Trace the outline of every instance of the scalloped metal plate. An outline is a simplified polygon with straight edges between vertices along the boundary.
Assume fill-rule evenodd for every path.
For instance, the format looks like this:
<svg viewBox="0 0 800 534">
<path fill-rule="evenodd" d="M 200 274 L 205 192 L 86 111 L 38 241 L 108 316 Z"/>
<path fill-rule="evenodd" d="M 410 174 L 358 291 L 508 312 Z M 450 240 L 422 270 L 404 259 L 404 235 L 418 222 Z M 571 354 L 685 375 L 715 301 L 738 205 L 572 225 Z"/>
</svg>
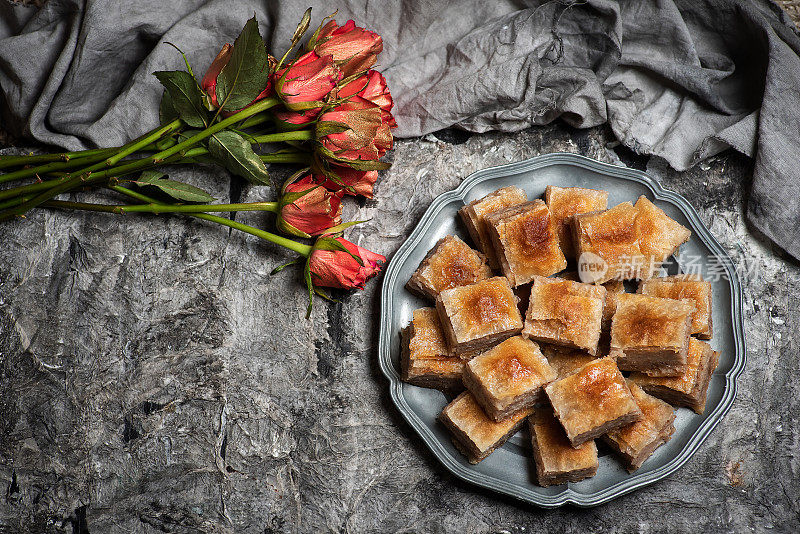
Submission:
<svg viewBox="0 0 800 534">
<path fill-rule="evenodd" d="M 398 250 L 387 267 L 383 281 L 379 341 L 379 364 L 388 381 L 391 399 L 402 415 L 445 468 L 463 480 L 542 507 L 556 507 L 569 503 L 583 507 L 595 506 L 664 478 L 687 462 L 730 408 L 736 395 L 736 381 L 746 362 L 742 306 L 742 289 L 732 261 L 701 221 L 693 207 L 681 195 L 664 189 L 644 172 L 599 162 L 576 154 L 554 153 L 523 161 L 481 170 L 467 177 L 457 189 L 442 194 L 433 201 L 410 236 Z M 565 187 L 584 187 L 609 190 L 609 205 L 646 196 L 673 218 L 694 231 L 691 240 L 682 247 L 682 255 L 700 255 L 704 277 L 722 273 L 718 280 L 712 281 L 714 338 L 710 343 L 720 354 L 720 361 L 710 383 L 705 413 L 700 416 L 683 407 L 677 411 L 675 436 L 631 475 L 611 456 L 602 457 L 597 475 L 584 481 L 546 488 L 535 485 L 532 478 L 534 470 L 525 429 L 478 465 L 472 465 L 454 448 L 447 430 L 435 420 L 448 399 L 439 391 L 412 386 L 401 381 L 399 376 L 400 330 L 410 321 L 412 310 L 429 304 L 408 292 L 404 285 L 428 250 L 444 235 L 453 234 L 469 239 L 457 216 L 457 210 L 466 203 L 507 185 L 517 185 L 526 191 L 531 199 L 541 197 L 547 184 Z"/>
</svg>

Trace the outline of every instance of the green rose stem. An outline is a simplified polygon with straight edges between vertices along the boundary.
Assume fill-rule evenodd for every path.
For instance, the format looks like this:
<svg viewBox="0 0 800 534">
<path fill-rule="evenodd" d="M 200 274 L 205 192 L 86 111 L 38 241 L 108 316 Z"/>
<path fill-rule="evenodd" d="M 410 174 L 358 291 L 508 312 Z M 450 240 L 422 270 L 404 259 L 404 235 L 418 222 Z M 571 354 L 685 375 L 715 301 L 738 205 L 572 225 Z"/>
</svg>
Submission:
<svg viewBox="0 0 800 534">
<path fill-rule="evenodd" d="M 53 162 L 67 162 L 74 159 L 78 159 L 90 156 L 100 155 L 115 150 L 114 149 L 93 149 L 75 152 L 52 153 L 36 155 L 6 156 L 0 156 L 0 169 L 11 167 Z"/>
<path fill-rule="evenodd" d="M 111 148 L 97 151 L 92 155 L 75 159 L 75 158 L 65 161 L 58 161 L 36 167 L 27 168 L 5 174 L 0 176 L 1 183 L 52 173 L 68 171 L 85 167 L 88 163 L 93 164 L 106 159 L 110 160 L 119 148 Z M 135 150 L 147 151 L 154 149 L 160 151 L 171 147 L 177 142 L 171 138 L 158 142 L 149 144 L 130 151 L 125 155 L 130 155 Z M 297 157 L 285 159 L 278 157 L 274 161 L 263 160 L 267 162 L 282 163 L 305 163 L 307 159 L 297 159 Z M 297 136 L 290 136 L 288 140 L 297 140 L 301 141 L 310 139 L 309 133 L 287 132 Z M 260 143 L 273 142 L 268 139 L 264 140 L 262 135 L 250 140 L 252 143 Z M 259 120 L 251 124 L 246 124 L 241 127 L 250 127 L 268 120 L 256 116 Z M 308 132 L 308 130 L 303 130 L 299 132 Z M 122 159 L 118 158 L 115 163 Z"/>
<path fill-rule="evenodd" d="M 232 212 L 237 211 L 266 211 L 276 213 L 279 209 L 278 202 L 264 202 L 221 204 L 166 204 L 155 201 L 153 203 L 132 205 L 111 205 L 51 200 L 42 204 L 43 207 L 123 214 L 128 213 L 151 213 L 155 214 L 170 213 Z"/>
<path fill-rule="evenodd" d="M 301 163 L 310 164 L 313 155 L 309 152 L 302 152 L 298 151 L 298 152 L 277 153 L 258 156 L 266 163 Z"/>
<path fill-rule="evenodd" d="M 133 142 L 126 145 L 114 155 L 105 160 L 105 167 L 112 167 L 125 157 L 155 142 L 165 135 L 171 133 L 180 128 L 182 123 L 180 119 L 175 119 L 174 121 Z"/>
<path fill-rule="evenodd" d="M 31 208 L 40 204 L 61 193 L 90 182 L 100 178 L 105 173 L 97 172 L 107 167 L 105 163 L 99 163 L 81 170 L 79 175 L 73 177 L 67 175 L 59 179 L 7 190 L 0 192 L 0 199 L 23 194 L 32 190 L 39 190 L 32 187 L 46 185 L 46 190 L 14 208 L 8 213 L 0 214 L 0 221 L 6 220 L 16 215 L 22 215 Z M 132 146 L 146 146 L 141 144 L 146 139 L 148 144 L 166 134 L 176 130 L 182 125 L 181 121 L 177 119 L 169 124 L 159 128 L 155 132 L 146 135 L 123 146 L 117 151 L 126 152 Z M 163 154 L 172 149 L 168 149 L 158 153 Z M 88 178 L 95 173 L 91 180 Z M 118 170 L 126 166 L 122 165 Z"/>
<path fill-rule="evenodd" d="M 63 183 L 71 177 L 68 173 L 59 178 L 27 185 L 5 190 L 0 190 L 0 200 L 42 191 L 46 191 L 55 187 Z M 201 148 L 189 150 L 181 156 L 171 158 L 161 163 L 178 163 L 183 158 L 193 157 L 207 154 L 208 150 Z M 103 171 L 103 175 L 114 176 L 114 171 L 121 167 L 117 167 Z M 150 162 L 150 158 L 143 158 L 138 160 L 134 160 L 128 163 Z M 142 168 L 145 168 L 157 166 L 157 164 L 150 164 Z M 97 177 L 102 173 L 94 173 L 93 177 Z M 33 199 L 32 195 L 28 200 Z"/>
<path fill-rule="evenodd" d="M 0 202 L 0 210 L 19 205 L 33 198 L 30 194 L 48 190 L 67 179 L 68 174 L 59 179 L 45 181 L 0 191 L 0 200 L 12 199 L 14 201 Z M 266 163 L 309 163 L 311 158 L 310 152 L 280 152 L 258 156 Z M 169 160 L 165 163 L 172 163 L 176 164 L 187 163 L 190 158 L 202 156 L 208 154 L 208 150 L 201 147 L 190 150 L 183 154 L 183 157 Z M 133 162 L 150 161 L 150 158 L 142 158 Z M 154 167 L 158 164 L 152 164 L 148 167 Z M 288 132 L 294 134 L 298 132 Z"/>
<path fill-rule="evenodd" d="M 298 253 L 305 257 L 309 257 L 314 247 L 277 235 L 226 218 L 204 213 L 194 213 L 189 216 L 213 222 L 250 234 L 289 249 Z M 109 188 L 122 194 L 149 204 L 158 204 L 157 200 L 142 194 L 120 186 L 112 186 Z"/>
<path fill-rule="evenodd" d="M 81 174 L 66 179 L 62 182 L 0 215 L 0 221 L 7 220 L 15 216 L 23 214 L 27 211 L 53 198 L 59 194 L 85 184 L 97 182 L 112 175 L 120 175 L 138 171 L 155 164 L 160 164 L 170 157 L 193 146 L 203 140 L 235 123 L 278 104 L 278 100 L 274 98 L 268 98 L 240 111 L 200 132 L 186 140 L 143 160 L 132 162 L 104 171 L 94 172 L 105 167 L 102 163 L 85 169 Z M 256 139 L 257 142 L 274 142 L 297 138 L 298 133 L 305 139 L 311 139 L 315 133 L 309 130 L 302 130 L 298 132 L 284 132 L 260 136 L 261 140 Z"/>
<path fill-rule="evenodd" d="M 93 154 L 89 154 L 85 156 L 71 158 L 64 160 L 57 160 L 51 163 L 34 167 L 21 169 L 16 171 L 0 175 L 0 183 L 3 183 L 39 175 L 43 175 L 51 172 L 76 169 L 84 167 L 89 163 L 94 163 L 113 154 L 118 149 L 113 148 L 109 149 L 103 149 Z M 35 156 L 28 156 L 31 158 L 37 157 Z M 36 162 L 27 162 L 31 164 Z"/>
<path fill-rule="evenodd" d="M 22 196 L 13 198 L 4 202 L 0 202 L 0 210 L 6 209 L 10 207 L 16 206 L 33 197 L 31 196 Z"/>
<path fill-rule="evenodd" d="M 0 183 L 9 182 L 26 178 L 43 176 L 48 174 L 85 168 L 87 165 L 97 163 L 114 154 L 119 150 L 119 146 L 114 148 L 102 149 L 92 154 L 84 156 L 71 158 L 65 161 L 57 161 L 35 167 L 29 167 L 1 175 L 0 176 Z M 173 139 L 165 139 L 157 143 L 152 143 L 139 150 L 146 151 L 156 151 L 165 149 L 173 145 L 177 142 Z"/>
<path fill-rule="evenodd" d="M 89 150 L 78 152 L 55 154 L 46 154 L 53 163 L 31 168 L 22 169 L 0 176 L 0 183 L 46 174 L 51 172 L 73 170 L 101 161 L 105 158 L 111 159 L 123 153 L 123 155 L 113 163 L 136 151 L 151 148 L 158 150 L 169 148 L 165 142 L 157 143 L 167 133 L 171 134 L 181 126 L 180 120 L 176 119 L 175 121 L 150 131 L 122 147 Z M 35 163 L 42 158 L 35 156 L 23 156 L 15 159 L 18 161 L 23 159 L 22 165 Z M 14 164 L 7 164 L 5 159 L 0 158 L 0 169 Z M 59 156 L 54 159 L 50 156 Z"/>
<path fill-rule="evenodd" d="M 84 158 L 74 159 L 64 162 L 60 161 L 36 167 L 23 169 L 9 173 L 0 176 L 0 183 L 38 176 L 61 173 L 85 167 L 87 163 L 97 163 L 115 152 L 118 148 L 105 149 L 96 155 Z M 301 157 L 300 154 L 311 154 L 306 152 L 294 152 L 270 154 L 261 157 L 263 161 L 270 163 L 306 163 L 310 161 L 308 156 Z M 148 151 L 153 149 L 163 150 L 174 145 L 177 141 L 170 138 L 143 148 L 142 151 Z M 203 153 L 194 153 L 195 156 L 207 154 L 207 150 L 203 149 Z M 298 140 L 304 140 L 307 135 L 303 133 Z M 10 190 L 0 190 L 0 196 L 6 191 L 14 191 Z M 183 163 L 183 161 L 177 161 L 174 163 Z M 47 187 L 51 187 L 56 184 L 51 184 Z M 38 190 L 47 189 L 43 187 Z"/>
<path fill-rule="evenodd" d="M 17 166 L 23 166 L 41 163 L 56 162 L 67 162 L 71 160 L 96 156 L 107 157 L 120 148 L 107 148 L 91 149 L 80 151 L 44 154 L 36 155 L 8 156 L 0 156 L 0 169 Z M 160 126 L 138 137 L 134 142 L 137 142 L 164 127 Z"/>
</svg>

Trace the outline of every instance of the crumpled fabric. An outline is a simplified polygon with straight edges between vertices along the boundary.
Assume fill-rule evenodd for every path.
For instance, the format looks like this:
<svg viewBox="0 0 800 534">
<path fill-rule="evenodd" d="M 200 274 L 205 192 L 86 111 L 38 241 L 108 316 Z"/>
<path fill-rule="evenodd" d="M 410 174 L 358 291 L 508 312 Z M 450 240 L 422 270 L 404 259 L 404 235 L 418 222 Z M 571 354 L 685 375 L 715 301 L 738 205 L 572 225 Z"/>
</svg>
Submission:
<svg viewBox="0 0 800 534">
<path fill-rule="evenodd" d="M 384 36 L 384 50 L 377 67 L 385 75 L 394 98 L 398 137 L 413 137 L 453 126 L 474 132 L 515 131 L 561 119 L 578 128 L 608 123 L 620 141 L 637 152 L 662 157 L 675 169 L 684 170 L 730 147 L 754 159 L 754 175 L 746 213 L 755 227 L 795 257 L 800 258 L 800 76 L 800 35 L 786 15 L 771 1 L 698 0 L 558 1 L 407 0 L 400 2 L 282 0 L 278 2 L 207 0 L 117 2 L 113 0 L 49 0 L 42 9 L 0 3 L 0 103 L 4 128 L 15 134 L 72 150 L 122 144 L 157 125 L 161 88 L 152 74 L 156 70 L 184 69 L 182 57 L 164 42 L 172 42 L 185 51 L 200 76 L 225 42 L 232 42 L 247 19 L 255 14 L 272 53 L 283 52 L 304 10 L 311 4 L 316 21 L 336 10 L 340 24 L 350 18 Z"/>
</svg>

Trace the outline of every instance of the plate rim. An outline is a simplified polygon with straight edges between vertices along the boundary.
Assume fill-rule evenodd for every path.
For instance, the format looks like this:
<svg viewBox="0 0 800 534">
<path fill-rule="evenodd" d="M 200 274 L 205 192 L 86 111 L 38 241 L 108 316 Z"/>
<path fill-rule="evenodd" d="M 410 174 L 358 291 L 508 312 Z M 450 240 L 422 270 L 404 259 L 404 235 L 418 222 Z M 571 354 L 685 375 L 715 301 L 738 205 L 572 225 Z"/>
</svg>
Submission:
<svg viewBox="0 0 800 534">
<path fill-rule="evenodd" d="M 455 476 L 465 481 L 544 508 L 553 508 L 568 504 L 584 507 L 593 507 L 665 478 L 687 462 L 731 408 L 737 393 L 737 380 L 744 368 L 747 360 L 743 316 L 743 298 L 742 287 L 732 260 L 703 222 L 694 208 L 682 195 L 667 189 L 644 171 L 603 162 L 578 154 L 563 152 L 557 152 L 537 156 L 521 161 L 485 168 L 472 173 L 456 188 L 438 195 L 431 203 L 409 236 L 395 252 L 387 267 L 382 281 L 378 346 L 378 358 L 381 371 L 389 381 L 389 391 L 393 403 L 406 421 L 419 435 L 440 463 Z M 391 317 L 393 309 L 391 289 L 399 273 L 399 267 L 422 238 L 445 203 L 457 200 L 463 202 L 467 193 L 479 183 L 508 174 L 534 170 L 556 164 L 566 164 L 637 182 L 647 187 L 655 199 L 672 203 L 686 216 L 695 234 L 717 257 L 728 275 L 731 303 L 731 321 L 735 348 L 732 366 L 725 375 L 725 388 L 719 404 L 701 423 L 678 455 L 658 468 L 636 475 L 592 493 L 577 493 L 569 487 L 554 495 L 545 495 L 527 488 L 509 487 L 500 480 L 457 463 L 408 404 L 402 394 L 402 381 L 391 360 L 391 344 L 393 336 L 387 317 Z"/>
</svg>

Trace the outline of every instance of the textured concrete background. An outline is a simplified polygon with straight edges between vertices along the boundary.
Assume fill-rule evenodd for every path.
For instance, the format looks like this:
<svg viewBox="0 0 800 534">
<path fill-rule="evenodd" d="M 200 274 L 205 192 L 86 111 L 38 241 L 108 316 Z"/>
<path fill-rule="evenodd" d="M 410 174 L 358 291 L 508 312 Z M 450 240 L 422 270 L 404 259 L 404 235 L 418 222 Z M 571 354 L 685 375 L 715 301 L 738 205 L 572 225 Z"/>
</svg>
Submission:
<svg viewBox="0 0 800 534">
<path fill-rule="evenodd" d="M 453 188 L 472 171 L 553 151 L 569 151 L 646 170 L 668 187 L 686 196 L 734 260 L 759 272 L 743 279 L 749 359 L 734 407 L 685 467 L 667 479 L 595 509 L 540 510 L 460 482 L 443 470 L 391 405 L 376 356 L 379 277 L 362 292 L 344 295 L 340 304 L 317 302 L 312 321 L 303 320 L 305 301 L 296 270 L 270 277 L 270 270 L 289 256 L 255 238 L 180 217 L 119 216 L 41 211 L 22 221 L 0 227 L 0 533 L 33 532 L 111 533 L 200 532 L 451 532 L 458 533 L 608 530 L 622 532 L 796 532 L 800 519 L 800 395 L 797 333 L 800 329 L 800 267 L 763 243 L 747 229 L 742 214 L 751 174 L 749 161 L 729 152 L 685 174 L 613 146 L 605 129 L 576 130 L 556 125 L 515 134 L 470 135 L 452 131 L 397 143 L 393 168 L 382 176 L 373 201 L 346 203 L 346 218 L 372 219 L 347 234 L 353 241 L 391 257 L 436 195 Z M 214 191 L 221 200 L 271 198 L 270 190 L 230 187 L 227 175 L 212 168 L 200 168 L 185 178 Z M 266 225 L 268 215 L 239 213 L 236 219 Z"/>
</svg>

